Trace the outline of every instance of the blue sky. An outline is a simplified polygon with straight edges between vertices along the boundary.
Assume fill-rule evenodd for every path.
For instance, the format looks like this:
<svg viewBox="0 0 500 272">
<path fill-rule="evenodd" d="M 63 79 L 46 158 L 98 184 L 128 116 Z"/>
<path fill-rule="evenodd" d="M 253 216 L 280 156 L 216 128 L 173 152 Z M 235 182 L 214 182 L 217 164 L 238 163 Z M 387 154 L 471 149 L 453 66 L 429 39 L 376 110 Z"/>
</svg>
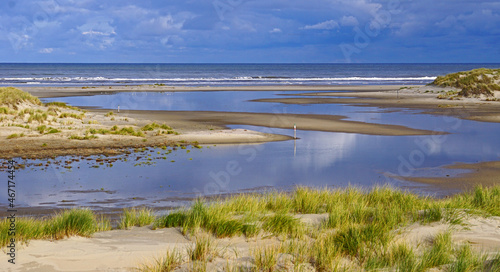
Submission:
<svg viewBox="0 0 500 272">
<path fill-rule="evenodd" d="M 3 0 L 0 5 L 0 62 L 120 62 L 189 63 L 263 62 L 308 63 L 432 62 L 500 62 L 500 1 L 426 0 L 258 0 L 182 0 L 140 1 L 118 0 Z"/>
</svg>

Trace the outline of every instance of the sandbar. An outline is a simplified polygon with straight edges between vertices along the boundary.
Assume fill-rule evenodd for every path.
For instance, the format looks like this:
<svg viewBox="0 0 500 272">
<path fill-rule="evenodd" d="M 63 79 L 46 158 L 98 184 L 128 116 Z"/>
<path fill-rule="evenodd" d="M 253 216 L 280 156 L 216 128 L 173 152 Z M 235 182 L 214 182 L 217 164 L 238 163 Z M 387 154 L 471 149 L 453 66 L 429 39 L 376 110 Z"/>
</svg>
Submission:
<svg viewBox="0 0 500 272">
<path fill-rule="evenodd" d="M 443 166 L 444 169 L 452 169 L 467 170 L 467 173 L 460 174 L 456 176 L 426 177 L 396 177 L 399 179 L 431 185 L 444 189 L 453 189 L 462 191 L 466 190 L 470 190 L 479 185 L 488 187 L 500 184 L 500 161 L 489 161 L 491 162 L 469 163 L 457 163 L 450 165 Z"/>
</svg>

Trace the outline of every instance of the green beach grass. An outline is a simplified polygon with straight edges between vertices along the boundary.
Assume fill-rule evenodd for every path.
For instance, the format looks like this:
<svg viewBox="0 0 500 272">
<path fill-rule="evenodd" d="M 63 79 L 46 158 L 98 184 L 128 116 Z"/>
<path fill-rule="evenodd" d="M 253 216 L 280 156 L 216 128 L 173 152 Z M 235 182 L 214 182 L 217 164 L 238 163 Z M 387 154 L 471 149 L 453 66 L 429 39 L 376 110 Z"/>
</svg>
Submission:
<svg viewBox="0 0 500 272">
<path fill-rule="evenodd" d="M 400 271 L 424 271 L 438 267 L 446 267 L 447 271 L 476 271 L 467 269 L 472 268 L 480 270 L 489 265 L 485 256 L 474 252 L 465 246 L 455 245 L 451 242 L 451 234 L 446 232 L 436 235 L 429 244 L 417 248 L 404 244 L 395 242 L 398 230 L 415 223 L 423 225 L 439 221 L 447 222 L 451 224 L 460 224 L 465 213 L 483 216 L 500 216 L 500 187 L 487 188 L 477 187 L 474 191 L 457 195 L 446 199 L 437 199 L 425 197 L 384 187 L 366 191 L 355 188 L 332 190 L 323 190 L 301 187 L 290 193 L 274 193 L 262 195 L 241 195 L 208 203 L 197 200 L 191 208 L 175 211 L 156 220 L 153 227 L 178 227 L 186 234 L 194 235 L 200 231 L 207 232 L 218 238 L 239 236 L 254 237 L 260 234 L 264 237 L 277 236 L 284 238 L 281 246 L 258 248 L 254 250 L 254 261 L 258 271 L 275 271 L 277 266 L 276 261 L 280 253 L 292 254 L 295 268 L 307 263 L 319 271 L 379 270 Z M 327 219 L 318 226 L 304 225 L 298 218 L 305 214 L 328 214 Z M 249 226 L 253 226 L 252 234 L 247 236 Z"/>
<path fill-rule="evenodd" d="M 121 220 L 118 226 L 121 229 L 129 229 L 134 226 L 140 227 L 152 224 L 155 220 L 155 216 L 153 214 L 151 209 L 143 208 L 138 209 L 134 208 L 129 209 L 125 209 L 121 218 Z"/>
<path fill-rule="evenodd" d="M 15 237 L 16 241 L 25 242 L 35 239 L 60 239 L 71 236 L 81 236 L 88 237 L 97 231 L 110 230 L 110 223 L 103 218 L 98 218 L 91 210 L 85 209 L 71 209 L 59 213 L 50 218 L 45 219 L 19 218 L 16 219 L 16 230 Z M 12 237 L 8 235 L 11 222 L 5 219 L 0 222 L 0 243 L 1 247 L 5 247 Z"/>
<path fill-rule="evenodd" d="M 165 256 L 138 267 L 139 271 L 171 271 L 185 264 L 196 271 L 208 269 L 206 265 L 222 255 L 216 239 L 241 236 L 247 239 L 260 239 L 264 244 L 267 238 L 278 237 L 279 244 L 260 246 L 250 249 L 250 258 L 255 271 L 279 271 L 283 268 L 282 257 L 286 254 L 294 271 L 306 266 L 312 267 L 317 271 L 427 271 L 432 268 L 444 271 L 496 271 L 500 266 L 500 254 L 493 256 L 477 251 L 466 244 L 453 244 L 449 230 L 439 233 L 426 242 L 418 245 L 409 244 L 396 238 L 404 228 L 414 224 L 425 225 L 434 222 L 452 224 L 462 224 L 464 217 L 470 215 L 487 217 L 500 215 L 500 186 L 486 188 L 478 186 L 472 191 L 441 199 L 420 196 L 386 187 L 376 188 L 368 191 L 352 187 L 334 190 L 300 187 L 291 193 L 277 192 L 262 194 L 244 194 L 222 199 L 206 201 L 198 198 L 191 207 L 172 211 L 167 215 L 155 217 L 148 208 L 125 209 L 118 225 L 121 229 L 149 225 L 153 228 L 177 228 L 193 241 L 192 246 L 167 252 Z M 75 235 L 88 237 L 97 231 L 110 229 L 110 222 L 96 216 L 92 211 L 84 209 L 63 211 L 47 219 L 18 218 L 16 240 L 27 242 L 33 239 L 58 239 Z M 5 218 L 0 224 L 0 239 L 2 247 L 6 246 L 10 238 L 7 234 L 10 223 Z M 325 220 L 317 224 L 306 224 L 299 219 L 309 214 L 322 214 Z M 236 272 L 241 268 L 227 265 Z"/>
</svg>

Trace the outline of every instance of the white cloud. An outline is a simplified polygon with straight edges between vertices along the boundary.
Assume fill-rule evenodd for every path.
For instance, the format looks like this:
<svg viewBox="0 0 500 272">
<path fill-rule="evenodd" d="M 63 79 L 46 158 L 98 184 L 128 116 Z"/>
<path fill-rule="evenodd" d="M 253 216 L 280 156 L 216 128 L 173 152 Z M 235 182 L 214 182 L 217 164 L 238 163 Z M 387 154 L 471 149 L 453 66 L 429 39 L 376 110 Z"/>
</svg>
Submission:
<svg viewBox="0 0 500 272">
<path fill-rule="evenodd" d="M 268 32 L 272 33 L 280 33 L 283 31 L 279 28 L 274 28 L 270 31 Z"/>
<path fill-rule="evenodd" d="M 87 44 L 93 47 L 96 47 L 102 50 L 111 46 L 112 46 L 115 40 L 114 36 L 116 36 L 115 28 L 110 25 L 113 21 L 112 19 L 101 17 L 97 17 L 89 20 L 84 24 L 78 27 L 78 29 L 85 38 Z"/>
<path fill-rule="evenodd" d="M 94 35 L 109 36 L 113 34 L 116 34 L 114 30 L 114 27 L 111 26 L 112 20 L 107 18 L 95 18 L 90 20 L 86 23 L 78 27 L 78 28 L 84 36 L 85 35 Z"/>
<path fill-rule="evenodd" d="M 304 27 L 302 28 L 308 30 L 313 29 L 322 30 L 320 29 L 329 30 L 339 28 L 339 24 L 335 21 L 334 20 L 331 20 L 327 21 L 313 25 L 307 25 Z"/>
<path fill-rule="evenodd" d="M 341 25 L 344 26 L 358 26 L 359 24 L 358 20 L 353 16 L 343 16 L 341 20 Z"/>
<path fill-rule="evenodd" d="M 173 17 L 170 14 L 166 16 L 162 16 L 150 20 L 151 25 L 157 25 L 166 30 L 174 29 L 178 29 L 182 28 L 183 22 L 175 22 Z"/>
<path fill-rule="evenodd" d="M 42 48 L 44 49 L 40 49 L 39 52 L 40 53 L 45 54 L 49 54 L 53 52 L 53 48 Z"/>
</svg>

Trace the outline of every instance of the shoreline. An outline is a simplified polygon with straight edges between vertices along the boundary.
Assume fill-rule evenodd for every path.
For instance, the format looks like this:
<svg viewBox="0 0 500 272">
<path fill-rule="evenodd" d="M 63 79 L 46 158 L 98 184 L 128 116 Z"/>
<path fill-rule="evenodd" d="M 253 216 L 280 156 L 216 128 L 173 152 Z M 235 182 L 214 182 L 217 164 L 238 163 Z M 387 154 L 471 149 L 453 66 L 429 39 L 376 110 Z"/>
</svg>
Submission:
<svg viewBox="0 0 500 272">
<path fill-rule="evenodd" d="M 446 96 L 446 92 L 454 92 L 456 88 L 421 85 L 397 85 L 274 85 L 266 86 L 204 87 L 186 87 L 146 85 L 114 86 L 68 87 L 36 87 L 28 86 L 19 88 L 40 98 L 44 98 L 114 94 L 122 92 L 201 92 L 224 91 L 317 91 L 321 93 L 283 94 L 284 98 L 261 99 L 251 100 L 255 102 L 268 102 L 288 104 L 341 104 L 389 109 L 412 109 L 421 110 L 427 114 L 451 116 L 466 120 L 500 123 L 500 101 L 487 101 L 483 98 L 474 98 L 450 99 Z M 495 97 L 500 100 L 500 92 L 495 92 Z M 437 98 L 440 94 L 444 94 L 443 99 Z M 286 98 L 291 95 L 298 97 Z"/>
<path fill-rule="evenodd" d="M 18 88 L 40 98 L 66 97 L 73 96 L 83 96 L 107 94 L 113 94 L 123 92 L 193 92 L 216 91 L 302 91 L 386 91 L 398 89 L 408 85 L 365 85 L 361 86 L 353 85 L 286 85 L 238 86 L 230 87 L 226 86 L 214 87 L 209 86 L 201 87 L 164 86 L 151 85 L 104 85 L 100 86 L 59 87 L 41 87 L 23 86 Z"/>
</svg>

